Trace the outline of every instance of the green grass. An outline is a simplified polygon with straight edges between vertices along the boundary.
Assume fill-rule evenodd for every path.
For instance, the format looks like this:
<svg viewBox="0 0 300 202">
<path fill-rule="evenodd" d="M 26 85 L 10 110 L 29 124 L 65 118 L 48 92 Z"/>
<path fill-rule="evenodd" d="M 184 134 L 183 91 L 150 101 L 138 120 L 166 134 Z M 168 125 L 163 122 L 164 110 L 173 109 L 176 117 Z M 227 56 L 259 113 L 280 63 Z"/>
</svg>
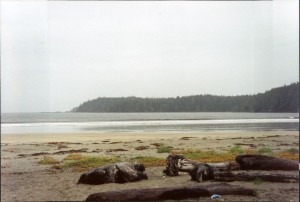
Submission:
<svg viewBox="0 0 300 202">
<path fill-rule="evenodd" d="M 291 148 L 286 151 L 289 152 L 291 154 L 299 154 L 299 150 L 296 148 Z"/>
<path fill-rule="evenodd" d="M 259 178 L 255 178 L 253 181 L 253 182 L 255 185 L 259 185 L 263 183 L 263 180 Z"/>
<path fill-rule="evenodd" d="M 146 167 L 161 166 L 165 166 L 166 164 L 166 159 L 154 157 L 148 156 L 136 156 L 138 157 L 131 158 L 131 160 L 137 162 L 137 163 L 141 163 Z"/>
<path fill-rule="evenodd" d="M 230 152 L 234 154 L 242 154 L 246 152 L 240 147 L 242 146 L 237 145 L 235 146 L 234 147 L 230 149 Z"/>
<path fill-rule="evenodd" d="M 157 153 L 170 153 L 172 150 L 172 148 L 170 147 L 161 147 L 157 149 Z"/>
<path fill-rule="evenodd" d="M 173 152 L 174 154 L 178 154 L 182 155 L 186 158 L 197 161 L 202 162 L 213 163 L 217 162 L 234 161 L 236 155 L 230 152 L 225 152 L 219 153 L 213 150 L 205 151 L 200 150 L 186 149 L 188 150 L 184 150 Z"/>
<path fill-rule="evenodd" d="M 270 154 L 274 152 L 269 148 L 265 147 L 264 147 L 262 148 L 261 148 L 256 152 L 259 154 Z"/>
<path fill-rule="evenodd" d="M 173 154 L 178 154 L 182 155 L 186 158 L 200 162 L 210 163 L 225 162 L 231 162 L 235 161 L 235 157 L 241 153 L 250 154 L 265 154 L 280 158 L 288 159 L 293 160 L 298 160 L 299 156 L 298 149 L 294 148 L 289 149 L 284 151 L 274 153 L 270 148 L 265 147 L 258 150 L 249 149 L 245 150 L 241 149 L 240 146 L 236 146 L 231 149 L 227 151 L 221 152 L 217 152 L 213 150 L 204 151 L 195 149 L 176 150 L 170 151 Z M 44 158 L 39 161 L 39 164 L 46 165 L 54 164 L 53 168 L 57 169 L 70 168 L 74 170 L 80 172 L 90 170 L 90 169 L 110 164 L 122 161 L 123 160 L 116 157 L 98 156 L 85 156 L 76 152 L 75 154 L 70 154 L 64 158 L 62 162 L 60 162 L 52 157 L 44 156 Z M 166 158 L 160 158 L 148 156 L 138 156 L 133 158 L 129 159 L 129 161 L 134 162 L 141 163 L 148 167 L 162 166 L 166 166 Z M 161 147 L 162 153 L 167 152 L 170 147 Z M 255 180 L 254 183 L 259 183 L 259 180 Z"/>
<path fill-rule="evenodd" d="M 43 159 L 41 159 L 38 163 L 42 165 L 46 165 L 57 164 L 60 162 L 52 157 L 44 156 Z"/>
<path fill-rule="evenodd" d="M 76 171 L 83 172 L 81 171 L 86 171 L 92 168 L 98 167 L 109 164 L 115 163 L 120 161 L 120 159 L 116 157 L 112 157 L 92 156 L 86 156 L 78 155 L 73 154 L 75 155 L 70 155 L 68 156 L 64 159 L 62 167 L 68 168 L 72 168 Z"/>
<path fill-rule="evenodd" d="M 80 160 L 84 158 L 85 158 L 82 154 L 78 153 L 72 153 L 74 154 L 70 154 L 63 159 L 66 160 Z"/>
</svg>

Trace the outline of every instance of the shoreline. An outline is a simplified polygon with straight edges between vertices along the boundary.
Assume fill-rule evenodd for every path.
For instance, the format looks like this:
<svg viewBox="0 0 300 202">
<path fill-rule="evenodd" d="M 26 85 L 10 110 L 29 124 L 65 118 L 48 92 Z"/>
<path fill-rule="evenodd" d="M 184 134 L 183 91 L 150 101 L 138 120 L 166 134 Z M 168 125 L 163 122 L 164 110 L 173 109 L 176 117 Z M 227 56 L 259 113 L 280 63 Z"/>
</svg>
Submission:
<svg viewBox="0 0 300 202">
<path fill-rule="evenodd" d="M 128 139 L 132 138 L 136 139 L 150 139 L 157 138 L 155 139 L 164 138 L 177 138 L 183 136 L 189 136 L 201 138 L 209 136 L 209 137 L 214 139 L 219 138 L 229 138 L 240 137 L 242 138 L 256 136 L 268 136 L 268 134 L 273 134 L 281 136 L 286 135 L 299 135 L 299 131 L 240 131 L 236 130 L 234 131 L 230 130 L 226 131 L 218 131 L 179 131 L 181 132 L 176 131 L 142 132 L 141 131 L 121 132 L 90 132 L 56 133 L 33 133 L 11 134 L 1 134 L 1 143 L 3 144 L 7 143 L 11 144 L 16 143 L 16 144 L 23 143 L 37 143 L 48 142 L 53 140 L 62 141 L 76 142 L 78 141 L 82 142 L 105 139 L 109 138 L 112 139 Z M 72 136 L 72 139 L 69 138 Z"/>
</svg>

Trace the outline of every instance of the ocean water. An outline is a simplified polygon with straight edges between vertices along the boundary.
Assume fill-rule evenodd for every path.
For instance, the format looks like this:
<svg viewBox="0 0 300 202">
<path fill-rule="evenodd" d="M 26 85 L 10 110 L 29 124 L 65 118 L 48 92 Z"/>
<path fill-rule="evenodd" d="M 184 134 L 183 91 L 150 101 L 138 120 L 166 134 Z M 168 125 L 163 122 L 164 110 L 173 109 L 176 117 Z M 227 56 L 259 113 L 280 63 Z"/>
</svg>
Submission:
<svg viewBox="0 0 300 202">
<path fill-rule="evenodd" d="M 147 132 L 176 131 L 186 132 L 205 131 L 234 131 L 238 130 L 247 131 L 267 131 L 278 130 L 299 131 L 299 113 L 236 113 L 214 112 L 208 113 L 203 113 L 1 113 L 1 134 L 42 133 L 46 133 L 101 132 L 136 132 L 143 131 Z"/>
</svg>

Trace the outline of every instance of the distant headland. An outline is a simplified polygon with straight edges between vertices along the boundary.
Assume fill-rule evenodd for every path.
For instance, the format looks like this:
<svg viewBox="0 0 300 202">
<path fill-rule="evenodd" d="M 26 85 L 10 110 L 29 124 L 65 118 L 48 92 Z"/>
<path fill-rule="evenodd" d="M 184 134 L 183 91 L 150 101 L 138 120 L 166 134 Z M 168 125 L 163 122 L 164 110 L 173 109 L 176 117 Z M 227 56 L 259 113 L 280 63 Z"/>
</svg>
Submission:
<svg viewBox="0 0 300 202">
<path fill-rule="evenodd" d="M 259 93 L 254 95 L 244 95 L 232 96 L 212 95 L 208 94 L 202 95 L 196 95 L 168 98 L 152 98 L 130 97 L 114 97 L 116 98 L 102 97 L 87 101 L 72 109 L 71 112 L 299 112 L 299 82 L 297 82 L 286 85 L 280 87 L 274 88 L 263 93 Z"/>
</svg>

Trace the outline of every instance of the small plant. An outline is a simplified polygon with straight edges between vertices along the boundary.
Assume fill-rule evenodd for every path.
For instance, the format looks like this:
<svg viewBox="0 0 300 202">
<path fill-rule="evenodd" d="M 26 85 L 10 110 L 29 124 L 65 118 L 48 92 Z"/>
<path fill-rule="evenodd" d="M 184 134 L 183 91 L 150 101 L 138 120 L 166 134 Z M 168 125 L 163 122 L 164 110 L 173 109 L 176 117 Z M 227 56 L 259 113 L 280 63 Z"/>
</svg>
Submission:
<svg viewBox="0 0 300 202">
<path fill-rule="evenodd" d="M 80 160 L 84 158 L 84 156 L 82 154 L 78 153 L 73 153 L 71 154 L 70 154 L 63 159 L 66 160 Z"/>
<path fill-rule="evenodd" d="M 269 148 L 265 147 L 258 150 L 259 155 L 260 154 L 264 154 L 269 153 L 269 154 L 274 152 Z"/>
<path fill-rule="evenodd" d="M 263 183 L 263 180 L 259 178 L 255 178 L 253 182 L 255 185 L 259 185 Z"/>
<path fill-rule="evenodd" d="M 230 152 L 234 154 L 240 154 L 245 153 L 243 149 L 242 149 L 240 145 L 238 145 L 234 146 L 234 147 L 230 149 Z"/>
<path fill-rule="evenodd" d="M 291 154 L 299 154 L 299 150 L 296 148 L 291 148 L 286 151 L 289 152 Z"/>
<path fill-rule="evenodd" d="M 60 162 L 52 157 L 44 156 L 43 159 L 42 158 L 39 162 L 39 164 L 44 165 L 57 164 Z"/>
<path fill-rule="evenodd" d="M 172 147 L 161 147 L 157 149 L 157 153 L 170 153 L 172 149 Z"/>
</svg>

